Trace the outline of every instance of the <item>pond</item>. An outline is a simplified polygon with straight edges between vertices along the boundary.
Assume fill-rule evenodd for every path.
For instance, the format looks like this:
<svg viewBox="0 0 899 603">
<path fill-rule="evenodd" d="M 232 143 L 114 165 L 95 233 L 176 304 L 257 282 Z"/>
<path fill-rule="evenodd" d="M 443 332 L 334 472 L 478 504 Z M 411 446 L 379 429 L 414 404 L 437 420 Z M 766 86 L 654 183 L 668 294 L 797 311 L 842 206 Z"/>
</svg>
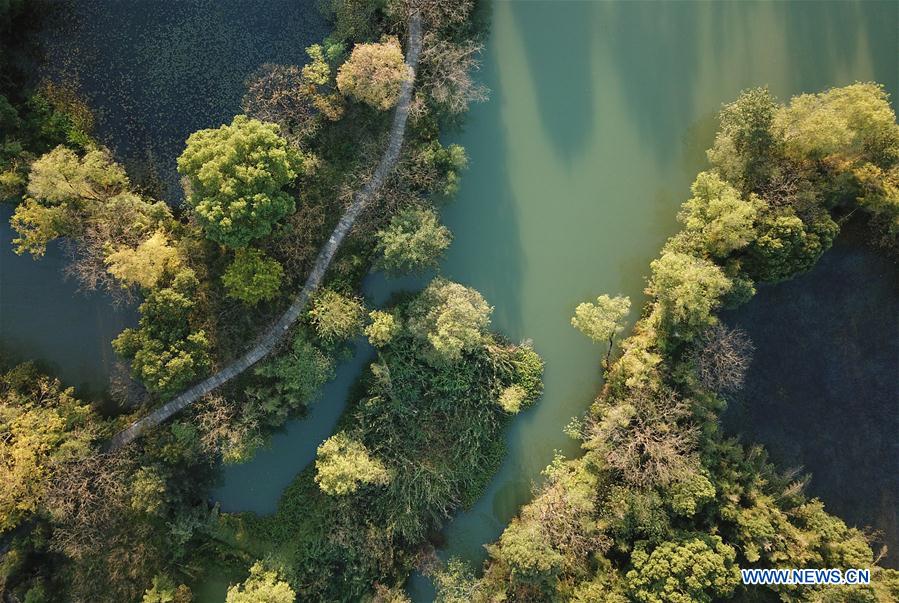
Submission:
<svg viewBox="0 0 899 603">
<path fill-rule="evenodd" d="M 547 362 L 544 398 L 515 420 L 507 435 L 508 455 L 481 500 L 447 524 L 442 555 L 459 555 L 477 564 L 486 556 L 482 545 L 495 539 L 529 495 L 556 450 L 577 455 L 577 446 L 562 433 L 563 425 L 586 409 L 600 386 L 599 363 L 604 352 L 568 325 L 575 305 L 603 293 L 630 295 L 638 308 L 648 264 L 677 225 L 675 215 L 697 171 L 703 168 L 721 103 L 733 99 L 742 88 L 767 84 L 778 97 L 864 80 L 879 80 L 894 96 L 899 91 L 898 6 L 893 2 L 692 3 L 566 2 L 493 2 L 491 28 L 479 77 L 492 90 L 491 101 L 474 107 L 463 130 L 447 137 L 467 147 L 471 163 L 457 198 L 442 214 L 456 238 L 441 269 L 446 276 L 477 288 L 495 308 L 492 325 L 513 341 L 529 337 Z M 73 4 L 74 9 L 113 29 L 109 47 L 92 47 L 89 39 L 67 37 L 58 43 L 81 45 L 83 90 L 97 107 L 101 135 L 124 157 L 149 147 L 171 184 L 171 167 L 188 132 L 224 122 L 236 111 L 242 79 L 261 61 L 302 62 L 302 47 L 315 40 L 321 25 L 310 4 L 274 0 L 252 10 L 238 0 L 140 3 L 146 19 L 126 10 L 133 2 L 106 0 Z M 345 401 L 345 393 L 371 352 L 361 343 L 356 356 L 345 366 L 306 419 L 293 422 L 248 465 L 225 468 L 223 484 L 214 496 L 226 509 L 272 512 L 285 485 L 312 459 L 316 445 L 329 434 Z M 374 275 L 366 285 L 368 297 L 382 301 L 391 290 L 417 285 L 416 279 L 397 282 Z M 428 581 L 415 576 L 409 588 L 418 602 L 433 598 Z M 222 600 L 226 580 L 210 586 L 203 600 Z M 55 306 L 35 304 L 27 312 L 53 317 Z M 108 343 L 109 332 L 84 334 L 85 341 Z M 27 278 L 56 280 L 58 274 L 31 271 Z M 4 291 L 7 287 L 8 248 L 3 249 Z M 263 36 L 271 45 L 256 41 L 250 48 L 249 36 Z M 32 337 L 39 341 L 43 325 L 37 324 Z M 178 66 L 172 72 L 160 56 Z M 185 64 L 187 50 L 197 56 Z"/>
<path fill-rule="evenodd" d="M 762 287 L 754 299 L 740 309 L 723 314 L 726 324 L 746 330 L 756 348 L 744 388 L 730 404 L 723 418 L 726 431 L 742 435 L 743 441 L 763 443 L 779 468 L 799 468 L 811 474 L 808 493 L 825 501 L 827 509 L 852 525 L 869 526 L 881 534 L 875 544 L 888 544 L 887 566 L 899 568 L 899 400 L 896 393 L 899 380 L 899 265 L 863 245 L 865 234 L 863 225 L 851 224 L 813 270 L 788 282 Z"/>
</svg>

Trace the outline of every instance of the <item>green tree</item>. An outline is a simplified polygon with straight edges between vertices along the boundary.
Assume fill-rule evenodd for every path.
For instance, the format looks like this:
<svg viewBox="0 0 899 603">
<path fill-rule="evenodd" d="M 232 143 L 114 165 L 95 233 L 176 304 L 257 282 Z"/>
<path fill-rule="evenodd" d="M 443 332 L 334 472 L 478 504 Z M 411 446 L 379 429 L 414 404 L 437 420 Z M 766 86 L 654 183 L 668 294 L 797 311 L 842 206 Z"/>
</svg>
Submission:
<svg viewBox="0 0 899 603">
<path fill-rule="evenodd" d="M 349 58 L 338 70 L 337 83 L 340 92 L 381 111 L 389 109 L 397 103 L 403 83 L 412 79 L 412 69 L 405 64 L 401 47 L 396 37 L 384 37 L 380 43 L 365 43 L 355 45 Z"/>
<path fill-rule="evenodd" d="M 740 577 L 735 561 L 736 553 L 732 547 L 723 543 L 720 537 L 701 534 L 684 535 L 680 540 L 664 542 L 648 552 L 646 543 L 639 543 L 631 554 L 632 569 L 626 576 L 633 598 L 642 603 L 708 603 L 725 599 L 730 596 L 739 583 Z"/>
<path fill-rule="evenodd" d="M 767 88 L 756 88 L 743 91 L 735 101 L 724 106 L 719 114 L 719 128 L 713 147 L 708 152 L 709 160 L 727 180 L 739 187 L 745 192 L 757 191 L 770 175 L 780 157 L 782 145 L 774 130 L 774 118 L 780 107 Z"/>
<path fill-rule="evenodd" d="M 230 125 L 198 131 L 189 136 L 185 150 L 178 159 L 178 171 L 188 179 L 188 202 L 209 239 L 234 248 L 244 247 L 252 240 L 269 235 L 276 222 L 294 211 L 295 205 L 293 197 L 282 189 L 294 180 L 302 167 L 302 157 L 288 145 L 278 132 L 279 126 L 237 115 Z"/>
<path fill-rule="evenodd" d="M 249 399 L 256 402 L 266 424 L 273 427 L 279 427 L 291 415 L 309 403 L 322 386 L 334 376 L 334 360 L 314 346 L 306 332 L 300 328 L 295 336 L 289 350 L 267 361 L 254 369 L 254 374 L 262 380 L 245 390 Z"/>
<path fill-rule="evenodd" d="M 451 235 L 448 229 L 440 223 L 435 211 L 429 209 L 406 209 L 395 215 L 387 227 L 376 232 L 377 250 L 381 257 L 378 261 L 378 266 L 392 273 L 411 272 L 436 267 L 443 253 L 451 243 Z"/>
<path fill-rule="evenodd" d="M 377 310 L 370 312 L 370 321 L 369 325 L 365 327 L 364 331 L 371 344 L 376 347 L 383 347 L 389 344 L 393 339 L 401 331 L 401 326 L 396 317 L 393 313 Z"/>
<path fill-rule="evenodd" d="M 860 206 L 872 215 L 872 226 L 880 244 L 886 247 L 899 245 L 899 162 L 889 170 L 883 170 L 868 162 L 853 172 L 859 183 L 860 193 L 857 199 Z"/>
<path fill-rule="evenodd" d="M 408 307 L 408 331 L 431 345 L 436 361 L 451 362 L 458 360 L 464 351 L 470 350 L 483 343 L 485 331 L 489 324 L 492 309 L 478 292 L 463 285 L 436 277 Z"/>
<path fill-rule="evenodd" d="M 86 218 L 96 211 L 96 207 L 127 191 L 130 184 L 124 170 L 114 162 L 106 149 L 91 149 L 82 158 L 66 147 L 59 146 L 35 161 L 31 167 L 25 201 L 17 207 L 11 219 L 11 224 L 20 236 L 14 240 L 17 253 L 29 253 L 37 257 L 42 256 L 49 241 L 59 237 L 78 237 L 83 233 Z"/>
<path fill-rule="evenodd" d="M 886 93 L 881 85 L 873 83 L 858 83 L 844 87 L 834 88 L 818 94 L 804 94 L 792 98 L 790 103 L 776 114 L 774 123 L 777 131 L 783 140 L 788 154 L 797 159 L 821 160 L 829 156 L 839 156 L 845 159 L 870 161 L 878 165 L 885 166 L 899 159 L 899 125 Z"/>
<path fill-rule="evenodd" d="M 177 249 L 172 245 L 163 231 L 156 231 L 147 239 L 143 241 L 134 248 L 123 246 L 109 254 L 105 260 L 108 272 L 126 286 L 131 285 L 136 285 L 146 289 L 153 289 L 166 273 L 175 273 L 181 266 L 181 259 Z"/>
<path fill-rule="evenodd" d="M 315 295 L 309 315 L 316 332 L 324 341 L 332 343 L 352 338 L 362 330 L 364 318 L 364 306 L 358 299 L 345 296 L 330 289 L 326 289 Z"/>
<path fill-rule="evenodd" d="M 732 288 L 731 282 L 719 267 L 707 260 L 682 253 L 668 252 L 651 263 L 652 276 L 646 293 L 655 296 L 665 319 L 679 329 L 679 334 L 688 338 L 715 321 L 711 312 L 720 305 L 722 296 Z"/>
<path fill-rule="evenodd" d="M 758 198 L 751 194 L 748 200 L 743 200 L 739 192 L 723 180 L 714 172 L 699 173 L 691 188 L 693 197 L 684 203 L 678 217 L 688 233 L 696 233 L 703 242 L 703 246 L 712 256 L 723 258 L 731 253 L 747 246 L 755 237 L 754 224 L 758 210 L 764 205 Z"/>
<path fill-rule="evenodd" d="M 352 439 L 342 431 L 325 440 L 319 447 L 317 452 L 315 480 L 323 492 L 332 495 L 343 495 L 353 493 L 363 484 L 386 485 L 390 480 L 390 475 L 382 462 L 372 456 L 362 443 Z"/>
<path fill-rule="evenodd" d="M 552 592 L 553 584 L 561 570 L 564 562 L 563 556 L 551 546 L 539 523 L 531 521 L 525 521 L 515 518 L 507 527 L 500 538 L 498 545 L 491 545 L 487 547 L 490 556 L 506 568 L 512 588 L 519 591 L 525 598 L 519 600 L 543 600 L 548 592 Z"/>
<path fill-rule="evenodd" d="M 775 282 L 790 278 L 811 268 L 825 251 L 829 249 L 840 228 L 826 212 L 820 212 L 807 224 L 790 209 L 781 210 L 764 212 L 759 220 L 757 239 L 748 248 L 749 256 L 746 266 L 747 271 L 756 280 Z"/>
<path fill-rule="evenodd" d="M 527 398 L 528 394 L 527 390 L 523 387 L 517 384 L 513 384 L 503 389 L 497 401 L 500 407 L 507 412 L 511 414 L 515 414 L 519 412 Z"/>
<path fill-rule="evenodd" d="M 63 389 L 59 381 L 40 374 L 32 364 L 22 364 L 0 377 L 0 484 L 0 533 L 16 527 L 22 520 L 40 509 L 44 501 L 49 482 L 66 462 L 86 456 L 91 453 L 91 444 L 98 434 L 90 406 L 81 403 L 75 398 L 73 388 Z"/>
<path fill-rule="evenodd" d="M 161 574 L 153 577 L 152 586 L 145 593 L 141 603 L 192 603 L 193 597 L 190 588 L 184 584 L 176 585 L 172 579 L 166 575 Z"/>
<path fill-rule="evenodd" d="M 210 344 L 203 330 L 192 330 L 190 322 L 194 304 L 193 297 L 197 284 L 196 280 L 189 271 L 183 271 L 172 286 L 152 291 L 139 309 L 141 314 L 138 329 L 126 329 L 111 343 L 116 352 L 126 358 L 130 359 L 134 376 L 142 381 L 148 390 L 162 397 L 168 397 L 177 393 L 207 370 L 211 363 L 209 352 Z"/>
<path fill-rule="evenodd" d="M 606 358 L 606 364 L 609 361 L 615 336 L 624 329 L 623 320 L 630 311 L 630 299 L 625 296 L 611 297 L 604 294 L 598 297 L 596 303 L 585 302 L 578 305 L 570 324 L 576 328 L 596 342 L 608 342 L 609 348 Z"/>
<path fill-rule="evenodd" d="M 250 569 L 250 575 L 243 584 L 229 586 L 226 597 L 226 603 L 294 603 L 297 595 L 287 582 L 281 579 L 277 571 L 267 570 L 261 562 L 256 562 Z"/>
<path fill-rule="evenodd" d="M 436 592 L 434 603 L 472 603 L 475 599 L 477 588 L 477 582 L 473 573 L 468 565 L 460 559 L 453 557 L 438 571 L 432 576 Z"/>
<path fill-rule="evenodd" d="M 252 248 L 237 249 L 234 260 L 225 271 L 222 280 L 228 295 L 245 303 L 252 306 L 262 301 L 270 300 L 276 297 L 280 289 L 283 273 L 283 269 L 277 261 L 271 258 L 267 258 L 262 251 Z"/>
</svg>

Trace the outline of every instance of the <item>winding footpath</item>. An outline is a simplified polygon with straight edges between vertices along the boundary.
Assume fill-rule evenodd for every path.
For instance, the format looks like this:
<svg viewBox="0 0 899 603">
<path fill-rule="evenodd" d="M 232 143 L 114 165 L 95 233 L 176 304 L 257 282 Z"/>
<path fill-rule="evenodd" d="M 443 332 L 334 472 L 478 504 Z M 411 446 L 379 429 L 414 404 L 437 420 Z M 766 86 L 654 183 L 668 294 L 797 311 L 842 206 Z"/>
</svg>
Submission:
<svg viewBox="0 0 899 603">
<path fill-rule="evenodd" d="M 274 325 L 270 327 L 250 350 L 221 370 L 190 388 L 118 433 L 111 439 L 108 446 L 110 450 L 116 450 L 130 443 L 147 431 L 167 420 L 191 404 L 240 374 L 272 352 L 298 319 L 308 303 L 311 296 L 319 286 L 340 245 L 361 212 L 383 185 L 399 158 L 410 108 L 422 40 L 420 15 L 416 13 L 409 18 L 409 37 L 405 62 L 411 69 L 412 77 L 403 83 L 389 134 L 387 146 L 373 174 L 361 189 L 355 193 L 351 204 L 347 209 L 317 256 L 314 266 L 303 287 L 289 307 Z"/>
</svg>

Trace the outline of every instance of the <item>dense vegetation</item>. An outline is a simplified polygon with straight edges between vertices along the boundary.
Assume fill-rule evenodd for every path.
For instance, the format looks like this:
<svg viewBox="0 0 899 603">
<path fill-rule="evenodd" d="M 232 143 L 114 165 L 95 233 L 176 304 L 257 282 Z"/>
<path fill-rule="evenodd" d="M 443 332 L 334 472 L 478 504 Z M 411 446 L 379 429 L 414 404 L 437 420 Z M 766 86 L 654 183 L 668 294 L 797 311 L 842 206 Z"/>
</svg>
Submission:
<svg viewBox="0 0 899 603">
<path fill-rule="evenodd" d="M 638 601 L 650 603 L 734 600 L 749 601 L 895 601 L 899 596 L 899 572 L 875 566 L 878 558 L 865 533 L 828 514 L 819 500 L 805 497 L 802 477 L 778 473 L 758 447 L 748 447 L 719 433 L 718 418 L 729 393 L 742 384 L 751 347 L 746 337 L 719 324 L 715 310 L 740 304 L 753 295 L 756 283 L 786 279 L 810 268 L 831 245 L 841 222 L 860 208 L 867 213 L 872 242 L 894 254 L 899 232 L 899 127 L 885 93 L 878 85 L 861 83 L 777 103 L 765 89 L 748 90 L 721 111 L 719 131 L 709 155 L 711 169 L 698 175 L 679 216 L 684 228 L 667 242 L 659 258 L 653 261 L 646 291 L 649 298 L 631 336 L 621 344 L 620 356 L 607 368 L 604 388 L 584 418 L 570 427 L 582 444 L 584 455 L 575 461 L 558 458 L 546 470 L 546 484 L 489 550 L 484 576 L 478 580 L 460 561 L 451 561 L 436 577 L 440 601 Z M 742 587 L 738 567 L 873 567 L 873 585 L 863 587 Z M 595 339 L 611 342 L 628 307 L 624 301 L 603 296 L 594 304 L 582 304 L 571 323 Z"/>
<path fill-rule="evenodd" d="M 503 450 L 502 427 L 514 412 L 537 399 L 541 391 L 542 361 L 529 347 L 505 344 L 485 330 L 491 309 L 476 291 L 438 278 L 417 296 L 388 309 L 374 312 L 368 330 L 371 343 L 378 348 L 378 359 L 367 370 L 357 398 L 342 419 L 337 432 L 320 446 L 315 466 L 307 469 L 287 490 L 275 515 L 261 518 L 251 515 L 224 516 L 216 536 L 230 552 L 259 558 L 262 566 L 290 584 L 301 600 L 360 601 L 372 590 L 390 592 L 398 600 L 408 571 L 428 558 L 428 541 L 452 512 L 477 500 L 501 460 Z M 524 393 L 518 407 L 509 412 L 500 402 L 501 395 L 514 388 Z M 463 334 L 450 353 L 437 351 L 446 333 Z M 392 327 L 383 328 L 389 315 Z"/>
<path fill-rule="evenodd" d="M 374 265 L 398 272 L 432 266 L 452 238 L 438 220 L 433 203 L 453 194 L 466 158 L 460 146 L 443 147 L 437 139 L 441 120 L 455 118 L 484 93 L 468 79 L 478 45 L 469 2 L 334 2 L 325 3 L 334 19 L 335 34 L 306 50 L 310 61 L 304 66 L 264 65 L 248 80 L 243 110 L 231 123 L 192 134 L 177 164 L 185 183 L 185 205 L 174 208 L 129 176 L 110 151 L 90 137 L 91 113 L 68 89 L 45 83 L 30 89 L 26 73 L 11 69 L 25 36 L 3 36 L 4 79 L 0 107 L 4 139 L 0 160 L 4 198 L 14 202 L 15 251 L 39 258 L 52 241 L 61 241 L 73 251 L 72 273 L 86 289 L 103 288 L 127 300 L 141 299 L 139 325 L 120 334 L 112 344 L 135 379 L 111 390 L 123 413 L 106 418 L 29 364 L 3 376 L 1 428 L 4 482 L 13 485 L 2 496 L 0 594 L 15 601 L 190 601 L 190 588 L 211 557 L 251 570 L 249 579 L 229 591 L 228 601 L 292 600 L 296 593 L 334 591 L 351 600 L 374 591 L 378 582 L 399 586 L 432 532 L 450 512 L 473 500 L 499 461 L 502 424 L 509 413 L 497 401 L 513 386 L 518 409 L 537 397 L 542 363 L 529 349 L 498 342 L 487 331 L 490 308 L 477 292 L 439 280 L 417 301 L 368 314 L 358 294 L 361 278 Z M 353 192 L 365 181 L 380 156 L 399 84 L 409 77 L 400 43 L 411 10 L 420 11 L 427 34 L 401 161 L 336 258 L 325 284 L 282 348 L 183 416 L 123 450 L 103 454 L 102 442 L 115 430 L 229 361 L 290 301 Z M 383 352 L 370 372 L 393 371 L 392 379 L 367 381 L 365 396 L 343 420 L 344 429 L 322 446 L 316 466 L 298 479 L 274 520 L 221 517 L 206 501 L 217 463 L 246 461 L 287 418 L 302 413 L 362 329 Z M 316 520 L 339 518 L 348 504 L 371 500 L 370 514 L 353 518 L 371 534 L 347 534 L 337 525 L 298 526 L 297 504 Z M 0 4 L 3 33 L 25 31 L 41 5 L 23 1 Z M 328 586 L 329 572 L 355 558 L 359 564 L 345 584 Z M 243 542 L 238 528 L 253 523 L 260 549 Z M 434 455 L 431 471 L 421 472 L 415 454 Z M 341 538 L 379 538 L 377 548 Z M 289 548 L 287 544 L 302 538 L 317 549 Z M 449 420 L 465 438 L 446 438 Z M 398 523 L 378 533 L 383 517 L 394 517 Z"/>
</svg>

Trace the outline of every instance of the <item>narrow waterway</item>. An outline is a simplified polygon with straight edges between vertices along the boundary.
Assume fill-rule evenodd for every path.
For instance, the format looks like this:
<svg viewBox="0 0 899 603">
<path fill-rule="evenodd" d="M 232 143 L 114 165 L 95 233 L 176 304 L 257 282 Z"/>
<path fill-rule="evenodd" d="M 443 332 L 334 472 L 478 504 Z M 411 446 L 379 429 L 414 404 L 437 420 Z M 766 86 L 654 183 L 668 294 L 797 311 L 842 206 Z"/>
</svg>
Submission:
<svg viewBox="0 0 899 603">
<path fill-rule="evenodd" d="M 479 289 L 494 307 L 493 326 L 513 340 L 530 338 L 547 363 L 544 399 L 515 420 L 507 436 L 509 454 L 480 502 L 448 523 L 441 555 L 459 555 L 477 564 L 486 556 L 482 545 L 495 539 L 529 494 L 555 451 L 578 453 L 561 428 L 587 407 L 598 388 L 601 349 L 568 325 L 575 304 L 603 293 L 630 294 L 637 308 L 649 262 L 677 225 L 674 217 L 696 172 L 704 166 L 720 103 L 733 99 L 742 88 L 767 84 L 778 97 L 864 80 L 882 81 L 893 95 L 899 91 L 899 6 L 894 2 L 549 2 L 492 2 L 491 33 L 478 77 L 492 89 L 491 101 L 473 108 L 463 131 L 447 138 L 466 146 L 471 161 L 458 197 L 443 213 L 456 238 L 441 269 L 449 277 Z M 140 3 L 150 15 L 143 21 L 125 0 L 68 1 L 90 28 L 114 24 L 113 38 L 79 36 L 80 76 L 84 92 L 100 110 L 101 135 L 125 157 L 150 147 L 171 167 L 188 132 L 230 120 L 246 74 L 262 61 L 302 62 L 302 47 L 314 41 L 312 3 L 267 2 L 250 10 L 245 3 L 192 0 L 173 18 L 166 14 L 177 2 Z M 229 510 L 274 511 L 283 488 L 312 458 L 319 442 L 329 435 L 342 409 L 348 389 L 371 353 L 363 343 L 305 420 L 294 421 L 249 464 L 227 468 L 216 498 Z M 10 326 L 43 315 L 17 339 L 24 352 L 40 357 L 50 354 L 38 342 L 54 340 L 62 319 L 58 296 L 26 306 L 12 304 L 14 279 L 31 279 L 38 290 L 58 281 L 59 274 L 12 263 L 6 246 L 2 252 L 2 340 L 10 339 Z M 76 337 L 86 349 L 108 344 L 113 329 L 88 328 L 80 317 Z M 392 289 L 415 286 L 416 280 L 396 282 L 374 275 L 366 285 L 368 297 L 381 302 Z M 428 582 L 416 576 L 409 587 L 418 602 L 432 599 Z M 228 580 L 208 584 L 202 600 L 221 601 Z M 56 359 L 77 383 L 82 358 Z M 105 317 L 106 300 L 96 297 L 85 303 Z"/>
</svg>

